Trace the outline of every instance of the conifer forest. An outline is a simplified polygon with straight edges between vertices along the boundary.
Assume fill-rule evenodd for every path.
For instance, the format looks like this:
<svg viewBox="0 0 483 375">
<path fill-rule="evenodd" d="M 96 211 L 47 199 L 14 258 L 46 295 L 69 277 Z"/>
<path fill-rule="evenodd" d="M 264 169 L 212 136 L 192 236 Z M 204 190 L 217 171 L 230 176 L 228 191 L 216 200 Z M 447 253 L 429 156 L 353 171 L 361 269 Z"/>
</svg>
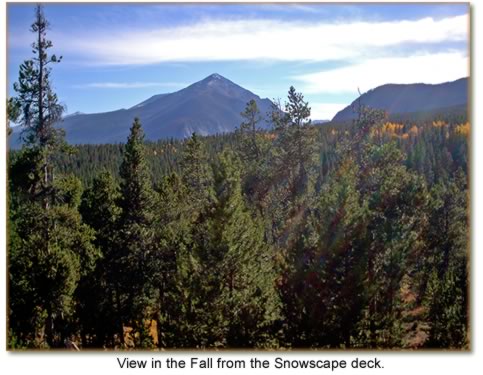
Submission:
<svg viewBox="0 0 483 375">
<path fill-rule="evenodd" d="M 20 65 L 15 97 L 7 101 L 9 120 L 23 126 L 23 147 L 8 151 L 8 348 L 13 349 L 55 349 L 73 345 L 80 349 L 140 349 L 159 350 L 164 348 L 327 349 L 469 349 L 469 311 L 469 164 L 470 122 L 465 112 L 414 118 L 392 118 L 383 112 L 361 105 L 355 108 L 357 119 L 343 123 L 312 124 L 310 105 L 294 87 L 270 112 L 270 128 L 261 128 L 262 114 L 254 101 L 248 102 L 236 132 L 209 136 L 193 135 L 189 138 L 145 141 L 142 121 L 133 117 L 130 133 L 124 144 L 68 145 L 61 128 L 53 125 L 61 121 L 64 109 L 49 76 L 63 58 L 51 53 L 53 46 L 47 35 L 48 23 L 39 6 L 32 27 L 33 57 Z"/>
</svg>

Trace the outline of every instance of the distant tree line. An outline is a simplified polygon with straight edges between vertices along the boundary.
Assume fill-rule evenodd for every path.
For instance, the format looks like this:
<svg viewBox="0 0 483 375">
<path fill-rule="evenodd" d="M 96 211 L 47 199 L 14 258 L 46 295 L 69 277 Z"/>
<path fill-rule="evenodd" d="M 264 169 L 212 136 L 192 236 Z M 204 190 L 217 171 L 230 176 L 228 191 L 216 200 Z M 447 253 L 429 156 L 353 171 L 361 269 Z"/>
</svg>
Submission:
<svg viewBox="0 0 483 375">
<path fill-rule="evenodd" d="M 16 90 L 18 96 L 9 102 L 9 116 L 24 125 L 24 147 L 9 154 L 8 271 L 9 279 L 8 344 L 11 349 L 65 347 L 70 341 L 84 348 L 469 348 L 468 242 L 469 228 L 468 140 L 470 124 L 450 118 L 401 123 L 390 122 L 383 112 L 360 106 L 356 122 L 343 126 L 312 126 L 309 106 L 302 95 L 291 86 L 285 105 L 275 104 L 271 116 L 273 127 L 268 132 L 257 129 L 260 115 L 255 101 L 248 102 L 239 129 L 233 134 L 145 143 L 141 121 L 134 119 L 126 145 L 68 146 L 56 125 L 64 111 L 49 83 L 50 67 L 61 59 L 47 53 L 52 44 L 46 37 L 47 23 L 40 6 L 31 29 L 36 35 L 34 58 L 21 65 Z"/>
</svg>

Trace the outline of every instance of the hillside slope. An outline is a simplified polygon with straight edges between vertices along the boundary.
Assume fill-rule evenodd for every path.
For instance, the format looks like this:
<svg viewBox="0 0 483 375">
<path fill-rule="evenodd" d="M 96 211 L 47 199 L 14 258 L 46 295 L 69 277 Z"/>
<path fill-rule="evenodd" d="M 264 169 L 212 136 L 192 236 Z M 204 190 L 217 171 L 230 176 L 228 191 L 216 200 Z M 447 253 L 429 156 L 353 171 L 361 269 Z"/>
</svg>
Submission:
<svg viewBox="0 0 483 375">
<path fill-rule="evenodd" d="M 438 109 L 465 105 L 468 101 L 468 78 L 462 78 L 456 81 L 433 85 L 429 84 L 386 84 L 373 89 L 361 95 L 360 100 L 361 104 L 367 106 L 378 109 L 382 109 L 390 114 L 394 114 L 418 112 L 433 112 Z M 341 122 L 354 119 L 356 117 L 355 108 L 357 108 L 359 98 L 348 106 L 336 114 L 331 122 Z"/>
</svg>

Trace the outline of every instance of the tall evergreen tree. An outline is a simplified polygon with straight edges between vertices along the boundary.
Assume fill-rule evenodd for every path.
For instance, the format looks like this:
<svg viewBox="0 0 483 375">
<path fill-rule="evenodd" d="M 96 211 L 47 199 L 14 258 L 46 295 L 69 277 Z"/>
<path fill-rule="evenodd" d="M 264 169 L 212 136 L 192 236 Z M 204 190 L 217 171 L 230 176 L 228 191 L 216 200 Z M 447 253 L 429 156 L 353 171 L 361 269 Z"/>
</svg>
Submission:
<svg viewBox="0 0 483 375">
<path fill-rule="evenodd" d="M 123 161 L 120 168 L 121 186 L 120 185 L 121 195 L 120 205 L 122 209 L 121 220 L 124 225 L 149 225 L 153 219 L 153 213 L 154 203 L 152 185 L 146 163 L 144 140 L 144 134 L 139 119 L 135 118 L 124 151 Z"/>
<path fill-rule="evenodd" d="M 459 348 L 468 346 L 468 257 L 467 253 L 468 231 L 467 180 L 462 170 L 458 170 L 452 178 L 445 184 L 441 182 L 435 185 L 431 192 L 431 200 L 428 206 L 429 210 L 429 221 L 428 229 L 425 234 L 427 239 L 425 252 L 421 254 L 424 276 L 422 286 L 424 304 L 427 309 L 427 320 L 430 325 L 429 338 L 426 346 L 431 347 Z"/>
<path fill-rule="evenodd" d="M 170 338 L 175 346 L 183 347 L 206 346 L 208 341 L 208 334 L 203 322 L 199 318 L 204 306 L 208 305 L 210 301 L 206 294 L 206 280 L 203 280 L 200 254 L 207 249 L 209 234 L 208 219 L 212 212 L 214 203 L 213 174 L 204 146 L 197 135 L 193 134 L 183 147 L 182 158 L 180 162 L 181 171 L 179 180 L 175 175 L 166 181 L 161 195 L 163 211 L 169 217 L 175 217 L 174 221 L 165 226 L 166 229 L 172 228 L 177 232 L 174 236 L 168 233 L 168 248 L 162 256 L 171 259 L 163 265 L 174 269 L 173 278 L 168 282 L 174 282 L 175 286 L 171 295 L 177 305 L 166 303 L 170 308 L 166 320 L 174 328 L 175 336 Z M 175 319 L 176 325 L 172 325 Z"/>
<path fill-rule="evenodd" d="M 239 131 L 241 137 L 240 144 L 242 157 L 249 163 L 259 160 L 261 157 L 261 152 L 258 139 L 257 141 L 257 126 L 261 120 L 260 112 L 255 100 L 252 99 L 246 106 L 244 111 L 241 114 L 243 121 L 241 125 Z"/>
<path fill-rule="evenodd" d="M 35 20 L 31 27 L 31 31 L 35 34 L 36 39 L 32 46 L 34 57 L 21 63 L 19 73 L 19 80 L 13 85 L 18 96 L 12 99 L 12 106 L 20 108 L 19 122 L 23 127 L 23 133 L 26 145 L 38 154 L 37 159 L 39 170 L 38 181 L 35 181 L 37 188 L 37 196 L 42 198 L 44 207 L 48 208 L 51 199 L 50 194 L 54 176 L 52 157 L 64 144 L 62 130 L 55 128 L 54 125 L 61 120 L 64 108 L 59 102 L 57 96 L 53 90 L 50 82 L 51 64 L 59 63 L 62 58 L 55 55 L 49 55 L 48 50 L 54 45 L 46 36 L 49 24 L 44 15 L 42 5 L 37 5 L 35 12 Z"/>
<path fill-rule="evenodd" d="M 56 184 L 56 196 L 64 195 L 65 202 L 55 204 L 47 210 L 42 206 L 28 201 L 20 203 L 11 219 L 15 224 L 15 233 L 10 242 L 9 264 L 11 305 L 10 325 L 28 345 L 56 347 L 63 345 L 63 340 L 75 332 L 73 318 L 76 306 L 75 294 L 81 277 L 86 277 L 93 269 L 99 252 L 92 246 L 93 234 L 91 229 L 81 222 L 81 218 L 77 210 L 76 200 L 66 199 L 80 194 L 64 189 L 66 185 Z M 23 321 L 23 313 L 28 313 L 31 317 Z"/>
<path fill-rule="evenodd" d="M 367 308 L 360 332 L 369 332 L 369 335 L 362 338 L 363 344 L 372 347 L 397 347 L 401 346 L 402 332 L 401 322 L 403 305 L 401 298 L 402 279 L 411 268 L 411 254 L 415 253 L 421 245 L 422 233 L 421 228 L 426 218 L 417 211 L 423 211 L 427 195 L 424 182 L 420 177 L 408 171 L 403 162 L 404 155 L 395 148 L 394 142 L 378 146 L 370 145 L 363 154 L 363 163 L 358 188 L 361 193 L 368 200 L 369 218 L 366 241 L 362 244 L 367 250 L 367 264 L 365 285 Z"/>
<path fill-rule="evenodd" d="M 121 319 L 125 324 L 129 324 L 138 332 L 144 332 L 144 319 L 151 316 L 154 298 L 153 285 L 150 273 L 145 271 L 149 269 L 150 258 L 156 247 L 156 240 L 154 228 L 154 214 L 156 201 L 145 158 L 144 134 L 139 119 L 136 118 L 133 123 L 124 152 L 124 158 L 120 168 L 120 174 L 121 180 L 119 205 L 121 209 L 119 224 L 118 263 L 122 297 L 119 302 L 120 310 L 122 314 Z"/>
<path fill-rule="evenodd" d="M 263 230 L 258 219 L 253 218 L 246 206 L 241 190 L 239 163 L 232 154 L 226 152 L 221 155 L 220 164 L 216 169 L 215 178 L 216 204 L 213 214 L 209 221 L 209 244 L 201 253 L 202 278 L 214 295 L 207 303 L 204 312 L 212 315 L 208 320 L 213 326 L 207 328 L 218 342 L 230 347 L 248 347 L 270 345 L 270 329 L 275 320 L 279 318 L 279 299 L 275 289 L 275 280 L 274 255 L 263 240 Z"/>
<path fill-rule="evenodd" d="M 272 119 L 277 139 L 275 143 L 274 167 L 283 175 L 287 184 L 288 193 L 287 197 L 295 204 L 298 197 L 306 193 L 309 187 L 309 174 L 314 166 L 315 158 L 314 150 L 315 134 L 310 118 L 310 108 L 301 93 L 296 92 L 294 87 L 291 86 L 288 93 L 288 101 L 285 105 L 284 112 L 279 108 L 275 108 L 272 114 Z"/>
<path fill-rule="evenodd" d="M 366 235 L 368 212 L 367 203 L 357 190 L 358 172 L 357 166 L 352 158 L 348 157 L 331 176 L 330 181 L 322 187 L 316 207 L 309 215 L 307 225 L 295 247 L 298 251 L 291 253 L 289 259 L 289 267 L 283 282 L 281 293 L 284 303 L 284 314 L 287 320 L 287 326 L 285 334 L 288 344 L 298 347 L 314 346 L 319 347 L 350 347 L 352 336 L 364 305 L 364 279 L 366 255 L 362 242 Z"/>
<path fill-rule="evenodd" d="M 158 346 L 163 347 L 192 347 L 197 344 L 193 336 L 197 320 L 196 316 L 192 308 L 197 298 L 194 286 L 195 282 L 196 262 L 192 237 L 193 228 L 191 206 L 187 189 L 178 175 L 174 173 L 165 177 L 160 188 L 159 201 L 159 211 L 155 226 L 160 239 L 160 246 L 152 262 L 158 293 L 157 316 Z"/>
<path fill-rule="evenodd" d="M 180 163 L 181 171 L 181 176 L 183 183 L 188 190 L 188 193 L 192 200 L 191 204 L 193 213 L 193 220 L 196 221 L 202 213 L 208 210 L 213 201 L 213 174 L 209 164 L 205 149 L 196 133 L 193 133 L 191 137 L 185 144 L 183 151 L 182 159 Z"/>
<path fill-rule="evenodd" d="M 23 126 L 26 144 L 19 156 L 11 166 L 12 173 L 20 184 L 12 184 L 11 216 L 15 232 L 11 238 L 9 258 L 10 290 L 12 298 L 10 322 L 14 332 L 30 345 L 51 347 L 62 345 L 65 338 L 73 332 L 72 319 L 75 308 L 75 294 L 80 278 L 86 275 L 93 269 L 98 253 L 91 243 L 93 236 L 92 232 L 81 220 L 78 210 L 81 185 L 77 179 L 68 177 L 54 179 L 53 155 L 63 149 L 64 143 L 61 133 L 53 125 L 60 120 L 63 109 L 50 85 L 50 64 L 61 61 L 55 55 L 49 56 L 47 50 L 53 45 L 46 37 L 48 23 L 39 4 L 36 9 L 31 31 L 35 33 L 36 41 L 32 44 L 34 57 L 20 65 L 19 81 L 13 86 L 18 95 L 13 101 L 20 110 L 19 122 Z M 23 320 L 21 309 L 29 313 L 30 321 Z"/>
<path fill-rule="evenodd" d="M 344 152 L 353 153 L 359 166 L 357 187 L 362 199 L 366 200 L 368 211 L 366 235 L 361 245 L 366 251 L 366 266 L 364 272 L 365 307 L 364 315 L 359 323 L 359 333 L 353 344 L 368 347 L 397 347 L 401 345 L 402 335 L 402 318 L 403 304 L 401 297 L 402 280 L 412 267 L 410 257 L 421 245 L 422 233 L 421 229 L 425 219 L 423 215 L 417 215 L 415 208 L 422 210 L 426 203 L 427 192 L 423 180 L 404 165 L 405 156 L 392 141 L 380 144 L 372 138 L 374 133 L 384 126 L 386 117 L 383 112 L 362 107 L 356 125 L 355 136 L 349 143 L 349 148 L 343 147 Z"/>
<path fill-rule="evenodd" d="M 256 204 L 259 211 L 261 211 L 260 203 L 269 190 L 270 186 L 266 177 L 269 175 L 268 160 L 270 141 L 266 132 L 260 130 L 258 127 L 262 119 L 257 105 L 255 100 L 251 100 L 246 106 L 245 110 L 241 114 L 243 120 L 237 133 L 237 148 L 238 154 L 243 164 L 241 170 L 243 191 L 252 204 Z"/>
<path fill-rule="evenodd" d="M 288 93 L 288 100 L 283 111 L 279 105 L 275 106 L 272 112 L 272 121 L 276 138 L 274 142 L 271 158 L 271 164 L 272 172 L 270 177 L 272 185 L 271 192 L 268 196 L 266 204 L 269 208 L 273 229 L 272 233 L 273 239 L 281 244 L 286 243 L 292 233 L 297 237 L 298 226 L 305 217 L 313 189 L 314 182 L 312 177 L 315 165 L 315 128 L 311 125 L 310 114 L 310 108 L 301 93 L 296 92 L 292 85 Z"/>
<path fill-rule="evenodd" d="M 80 210 L 84 222 L 95 231 L 95 239 L 94 244 L 99 250 L 102 258 L 97 262 L 95 270 L 89 278 L 82 280 L 78 293 L 79 305 L 78 312 L 81 328 L 81 336 L 83 340 L 83 345 L 101 347 L 107 343 L 113 348 L 116 344 L 114 337 L 123 328 L 120 320 L 119 301 L 120 282 L 121 277 L 120 270 L 117 265 L 118 251 L 118 242 L 117 233 L 120 210 L 118 203 L 120 196 L 118 188 L 110 172 L 104 171 L 93 181 L 91 186 L 83 194 Z"/>
</svg>

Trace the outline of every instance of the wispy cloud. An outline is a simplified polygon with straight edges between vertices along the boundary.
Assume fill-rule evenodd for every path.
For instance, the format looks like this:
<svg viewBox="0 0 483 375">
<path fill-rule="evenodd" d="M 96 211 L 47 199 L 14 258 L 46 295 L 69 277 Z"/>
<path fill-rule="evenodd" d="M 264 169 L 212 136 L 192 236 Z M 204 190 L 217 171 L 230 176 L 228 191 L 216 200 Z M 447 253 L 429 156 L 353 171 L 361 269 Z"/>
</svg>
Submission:
<svg viewBox="0 0 483 375">
<path fill-rule="evenodd" d="M 91 36 L 88 31 L 78 35 L 63 33 L 55 34 L 52 38 L 63 51 L 75 54 L 88 62 L 103 65 L 132 65 L 187 61 L 233 61 L 256 60 L 295 61 L 326 61 L 357 58 L 378 54 L 380 50 L 389 48 L 395 52 L 399 46 L 409 43 L 417 44 L 462 41 L 467 40 L 468 22 L 467 16 L 456 16 L 437 20 L 430 18 L 407 21 L 331 23 L 293 22 L 276 20 L 242 19 L 228 21 L 216 20 L 207 20 L 187 26 L 175 26 L 163 28 L 130 29 L 122 28 L 118 30 L 97 30 Z"/>
<path fill-rule="evenodd" d="M 358 64 L 310 74 L 299 75 L 292 78 L 303 83 L 302 91 L 309 93 L 357 93 L 358 88 L 363 92 L 386 83 L 399 83 L 399 84 L 420 82 L 429 83 L 439 83 L 454 80 L 469 75 L 468 64 L 468 58 L 465 54 L 458 52 L 449 52 L 447 53 L 429 54 L 396 58 L 379 58 L 366 60 Z"/>
<path fill-rule="evenodd" d="M 287 13 L 292 14 L 295 12 L 307 13 L 312 14 L 329 14 L 330 10 L 326 7 L 316 3 L 312 4 L 308 3 L 263 3 L 258 5 L 258 9 L 272 12 L 275 11 L 278 13 Z M 349 6 L 344 6 L 343 10 L 347 13 L 351 10 Z"/>
<path fill-rule="evenodd" d="M 181 88 L 187 86 L 187 84 L 179 82 L 95 82 L 89 83 L 76 85 L 72 86 L 75 88 L 84 89 L 92 88 L 107 89 L 133 89 L 154 87 Z"/>
</svg>

